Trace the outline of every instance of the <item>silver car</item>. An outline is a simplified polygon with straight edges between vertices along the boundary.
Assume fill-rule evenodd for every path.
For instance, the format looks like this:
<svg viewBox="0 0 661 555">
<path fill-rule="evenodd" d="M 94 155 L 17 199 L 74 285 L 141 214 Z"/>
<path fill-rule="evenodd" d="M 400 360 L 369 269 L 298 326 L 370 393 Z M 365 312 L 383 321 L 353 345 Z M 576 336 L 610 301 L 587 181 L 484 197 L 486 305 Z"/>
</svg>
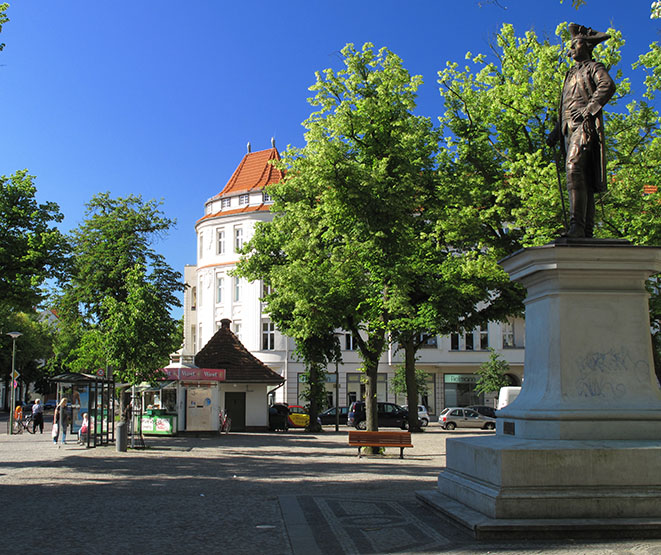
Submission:
<svg viewBox="0 0 661 555">
<path fill-rule="evenodd" d="M 467 408 L 451 407 L 453 408 L 446 408 L 440 413 L 438 421 L 442 428 L 449 430 L 453 430 L 456 428 L 481 428 L 491 430 L 496 429 L 496 419 L 481 414 L 471 409 Z"/>
</svg>

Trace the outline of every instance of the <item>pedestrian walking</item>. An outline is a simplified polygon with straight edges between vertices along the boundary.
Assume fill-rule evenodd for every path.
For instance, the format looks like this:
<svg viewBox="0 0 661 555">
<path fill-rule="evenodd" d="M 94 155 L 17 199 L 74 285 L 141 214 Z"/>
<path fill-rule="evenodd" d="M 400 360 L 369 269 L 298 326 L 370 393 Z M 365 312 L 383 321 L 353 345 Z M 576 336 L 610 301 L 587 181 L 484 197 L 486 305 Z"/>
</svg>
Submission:
<svg viewBox="0 0 661 555">
<path fill-rule="evenodd" d="M 61 443 L 66 445 L 66 433 L 69 417 L 67 410 L 67 398 L 62 398 L 60 402 L 57 406 L 54 412 L 53 427 L 52 436 L 54 445 L 55 443 L 56 445 L 61 432 Z"/>
<path fill-rule="evenodd" d="M 41 433 L 43 434 L 44 423 L 43 418 L 43 406 L 40 402 L 40 399 L 36 399 L 32 407 L 32 415 L 33 429 L 33 433 L 37 433 L 36 432 L 37 427 L 39 427 Z"/>
</svg>

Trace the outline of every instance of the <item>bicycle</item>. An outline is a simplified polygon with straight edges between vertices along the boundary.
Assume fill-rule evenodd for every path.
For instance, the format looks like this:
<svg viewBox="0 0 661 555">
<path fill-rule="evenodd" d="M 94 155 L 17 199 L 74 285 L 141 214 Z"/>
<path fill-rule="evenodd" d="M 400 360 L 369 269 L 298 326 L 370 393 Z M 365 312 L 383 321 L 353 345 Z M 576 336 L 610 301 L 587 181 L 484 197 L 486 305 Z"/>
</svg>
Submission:
<svg viewBox="0 0 661 555">
<path fill-rule="evenodd" d="M 219 413 L 219 432 L 220 434 L 224 433 L 228 434 L 231 429 L 231 418 L 227 414 L 225 410 L 221 410 Z"/>
<path fill-rule="evenodd" d="M 21 434 L 25 429 L 28 433 L 32 434 L 36 433 L 32 427 L 32 415 L 26 415 L 22 420 L 18 420 L 14 422 L 14 434 Z"/>
</svg>

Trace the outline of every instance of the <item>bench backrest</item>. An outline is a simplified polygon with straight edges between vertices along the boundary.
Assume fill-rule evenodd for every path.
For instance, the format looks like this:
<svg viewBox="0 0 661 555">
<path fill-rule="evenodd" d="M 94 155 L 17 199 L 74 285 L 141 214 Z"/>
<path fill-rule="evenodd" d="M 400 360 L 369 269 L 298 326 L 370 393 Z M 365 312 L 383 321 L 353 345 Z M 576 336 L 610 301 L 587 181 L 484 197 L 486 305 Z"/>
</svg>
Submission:
<svg viewBox="0 0 661 555">
<path fill-rule="evenodd" d="M 405 431 L 394 431 L 390 432 L 374 431 L 349 431 L 349 442 L 359 442 L 366 441 L 379 442 L 381 441 L 391 443 L 402 443 L 411 444 L 411 432 Z"/>
</svg>

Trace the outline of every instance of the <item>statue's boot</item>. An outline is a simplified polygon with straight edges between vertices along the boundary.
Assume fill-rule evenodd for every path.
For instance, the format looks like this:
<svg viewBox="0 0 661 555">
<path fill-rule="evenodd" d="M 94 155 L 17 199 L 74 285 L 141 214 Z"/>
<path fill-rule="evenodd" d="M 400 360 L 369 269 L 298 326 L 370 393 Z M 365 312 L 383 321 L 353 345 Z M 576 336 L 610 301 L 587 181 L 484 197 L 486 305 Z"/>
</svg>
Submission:
<svg viewBox="0 0 661 555">
<path fill-rule="evenodd" d="M 569 190 L 570 218 L 570 230 L 563 236 L 570 238 L 582 238 L 586 237 L 586 220 L 587 198 L 587 193 L 584 188 L 573 188 Z"/>
<path fill-rule="evenodd" d="M 595 212 L 595 196 L 594 192 L 590 191 L 586 193 L 586 202 L 585 225 L 585 238 L 592 238 L 594 234 Z"/>
</svg>

